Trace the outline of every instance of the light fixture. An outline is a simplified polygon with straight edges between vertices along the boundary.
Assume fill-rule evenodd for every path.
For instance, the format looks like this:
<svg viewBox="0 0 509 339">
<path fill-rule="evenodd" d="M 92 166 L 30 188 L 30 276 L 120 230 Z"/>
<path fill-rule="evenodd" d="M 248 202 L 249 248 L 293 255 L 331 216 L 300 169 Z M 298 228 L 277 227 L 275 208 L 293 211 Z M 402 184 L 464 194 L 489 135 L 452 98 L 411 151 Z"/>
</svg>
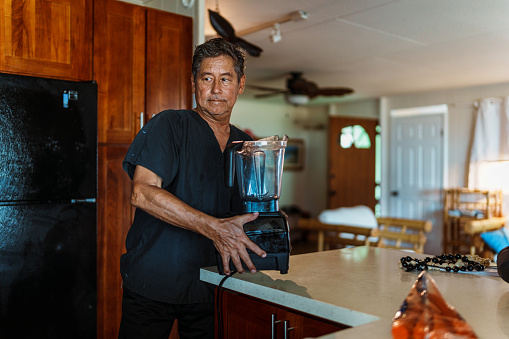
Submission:
<svg viewBox="0 0 509 339">
<path fill-rule="evenodd" d="M 278 43 L 282 38 L 281 31 L 279 23 L 275 23 L 274 26 L 274 27 L 270 34 L 270 41 L 273 43 Z"/>
<path fill-rule="evenodd" d="M 242 36 L 257 32 L 261 30 L 266 29 L 272 27 L 276 30 L 275 26 L 290 21 L 298 21 L 305 20 L 309 18 L 309 13 L 305 11 L 301 10 L 297 10 L 290 13 L 276 20 L 271 21 L 257 26 L 252 28 L 241 31 L 237 33 L 237 36 Z M 270 37 L 271 41 L 273 40 L 273 36 L 272 31 Z M 281 38 L 281 33 L 279 33 L 279 38 Z M 273 41 L 274 43 L 278 41 Z"/>
<path fill-rule="evenodd" d="M 287 102 L 294 105 L 303 105 L 308 103 L 309 102 L 309 98 L 307 95 L 301 94 L 287 94 L 286 97 Z"/>
</svg>

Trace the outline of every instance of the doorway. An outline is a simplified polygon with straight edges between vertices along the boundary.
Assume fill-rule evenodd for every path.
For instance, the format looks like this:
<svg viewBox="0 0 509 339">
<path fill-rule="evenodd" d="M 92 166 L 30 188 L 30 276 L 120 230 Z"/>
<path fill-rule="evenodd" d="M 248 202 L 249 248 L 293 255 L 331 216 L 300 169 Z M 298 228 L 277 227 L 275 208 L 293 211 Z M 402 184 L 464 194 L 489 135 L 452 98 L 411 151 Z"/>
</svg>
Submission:
<svg viewBox="0 0 509 339">
<path fill-rule="evenodd" d="M 335 209 L 341 207 L 350 207 L 360 205 L 368 206 L 375 212 L 377 201 L 375 194 L 377 184 L 375 180 L 376 150 L 376 140 L 378 120 L 369 118 L 349 117 L 330 117 L 328 136 L 328 164 L 328 209 Z"/>
<path fill-rule="evenodd" d="M 425 253 L 437 254 L 442 252 L 443 207 L 443 200 L 442 193 L 444 185 L 444 128 L 447 111 L 446 105 L 391 111 L 390 117 L 389 156 L 389 186 L 388 210 L 391 217 L 432 220 L 433 228 L 431 233 L 427 235 L 428 239 L 425 248 Z"/>
</svg>

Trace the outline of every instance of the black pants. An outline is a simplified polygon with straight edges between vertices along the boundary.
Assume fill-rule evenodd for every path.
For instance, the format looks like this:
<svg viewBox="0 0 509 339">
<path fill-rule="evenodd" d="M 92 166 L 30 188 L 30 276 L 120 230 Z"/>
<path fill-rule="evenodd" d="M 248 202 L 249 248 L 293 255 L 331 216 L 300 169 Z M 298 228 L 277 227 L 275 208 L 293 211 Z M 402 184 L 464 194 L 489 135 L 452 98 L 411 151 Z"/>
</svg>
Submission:
<svg viewBox="0 0 509 339">
<path fill-rule="evenodd" d="M 168 339 L 171 331 L 174 320 L 178 320 L 179 339 L 203 339 L 207 338 L 214 339 L 214 328 L 215 324 L 214 315 L 214 303 L 184 304 L 186 305 L 171 304 L 155 301 L 144 297 L 124 288 L 123 290 L 122 315 L 118 339 Z"/>
</svg>

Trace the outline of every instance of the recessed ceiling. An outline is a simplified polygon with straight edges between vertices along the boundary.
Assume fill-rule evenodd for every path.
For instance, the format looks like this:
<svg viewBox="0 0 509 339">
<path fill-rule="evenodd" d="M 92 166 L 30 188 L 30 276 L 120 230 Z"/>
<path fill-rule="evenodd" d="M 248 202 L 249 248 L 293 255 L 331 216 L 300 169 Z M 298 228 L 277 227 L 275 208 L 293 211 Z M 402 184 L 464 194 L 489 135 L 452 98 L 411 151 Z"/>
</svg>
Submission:
<svg viewBox="0 0 509 339">
<path fill-rule="evenodd" d="M 276 20 L 296 10 L 303 10 L 309 13 L 308 20 L 292 21 L 281 24 L 282 40 L 275 44 L 270 41 L 270 27 L 242 37 L 249 42 L 259 46 L 264 50 L 260 57 L 247 56 L 247 83 L 284 89 L 287 75 L 294 71 L 304 72 L 304 77 L 323 87 L 351 87 L 356 93 L 333 101 L 345 101 L 416 92 L 509 82 L 509 0 L 428 0 L 424 1 L 408 0 L 228 0 L 205 0 L 206 9 L 219 10 L 220 14 L 230 22 L 237 32 Z M 209 37 L 216 34 L 210 25 L 207 12 L 205 22 L 205 35 Z M 332 101 L 316 99 L 311 102 L 322 103 Z M 250 95 L 261 92 L 249 90 L 244 93 Z"/>
</svg>

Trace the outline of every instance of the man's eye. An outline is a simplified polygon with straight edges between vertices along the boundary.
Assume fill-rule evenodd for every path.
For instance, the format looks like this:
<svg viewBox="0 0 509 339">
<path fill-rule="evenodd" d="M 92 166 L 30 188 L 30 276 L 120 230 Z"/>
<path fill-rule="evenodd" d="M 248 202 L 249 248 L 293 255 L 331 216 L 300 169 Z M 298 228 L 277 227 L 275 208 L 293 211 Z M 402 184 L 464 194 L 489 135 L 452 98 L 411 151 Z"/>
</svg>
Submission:
<svg viewBox="0 0 509 339">
<path fill-rule="evenodd" d="M 231 79 L 223 78 L 222 81 L 225 82 L 229 82 L 230 80 Z"/>
</svg>

